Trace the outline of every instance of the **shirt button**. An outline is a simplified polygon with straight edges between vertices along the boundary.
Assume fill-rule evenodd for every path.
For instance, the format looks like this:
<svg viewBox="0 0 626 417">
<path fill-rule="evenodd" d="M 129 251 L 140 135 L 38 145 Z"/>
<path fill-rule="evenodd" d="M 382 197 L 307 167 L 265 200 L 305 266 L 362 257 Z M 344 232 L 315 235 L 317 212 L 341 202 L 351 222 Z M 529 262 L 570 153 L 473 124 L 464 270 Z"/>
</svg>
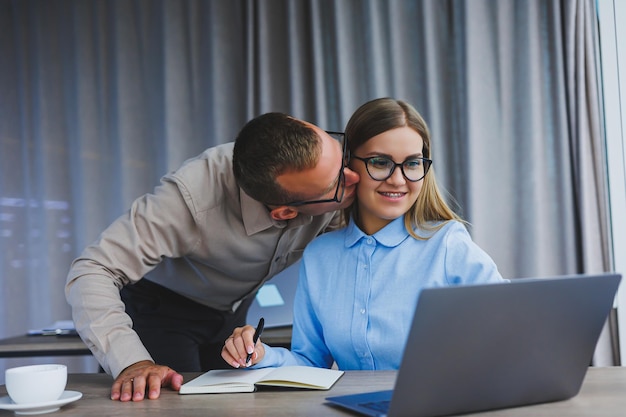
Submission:
<svg viewBox="0 0 626 417">
<path fill-rule="evenodd" d="M 360 312 L 361 314 L 365 314 L 366 310 L 365 309 L 361 309 Z"/>
</svg>

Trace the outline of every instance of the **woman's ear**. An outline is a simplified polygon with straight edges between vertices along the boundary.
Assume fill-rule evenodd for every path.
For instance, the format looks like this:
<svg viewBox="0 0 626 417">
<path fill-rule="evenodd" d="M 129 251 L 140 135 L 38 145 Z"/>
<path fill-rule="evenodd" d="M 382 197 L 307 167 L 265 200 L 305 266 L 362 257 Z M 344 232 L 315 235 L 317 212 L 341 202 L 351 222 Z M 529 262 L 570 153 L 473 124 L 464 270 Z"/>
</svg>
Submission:
<svg viewBox="0 0 626 417">
<path fill-rule="evenodd" d="M 289 220 L 295 218 L 298 214 L 298 210 L 292 207 L 288 206 L 279 206 L 279 207 L 272 209 L 270 212 L 271 217 L 275 220 Z"/>
</svg>

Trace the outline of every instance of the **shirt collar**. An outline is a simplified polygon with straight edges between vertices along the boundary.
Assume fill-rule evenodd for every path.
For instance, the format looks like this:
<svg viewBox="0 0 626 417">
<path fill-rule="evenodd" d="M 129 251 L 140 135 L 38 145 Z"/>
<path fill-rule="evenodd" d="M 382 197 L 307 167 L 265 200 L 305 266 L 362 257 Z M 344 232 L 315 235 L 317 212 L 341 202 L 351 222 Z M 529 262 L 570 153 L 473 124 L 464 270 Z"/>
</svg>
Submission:
<svg viewBox="0 0 626 417">
<path fill-rule="evenodd" d="M 346 230 L 345 245 L 348 247 L 354 246 L 360 239 L 373 238 L 381 245 L 389 247 L 394 247 L 400 244 L 410 236 L 405 227 L 404 222 L 404 216 L 401 216 L 394 220 L 382 229 L 370 236 L 363 232 L 356 224 L 352 218 L 351 218 Z"/>
<path fill-rule="evenodd" d="M 242 219 L 247 235 L 252 235 L 274 227 L 282 229 L 296 227 L 312 223 L 312 216 L 306 215 L 299 213 L 297 217 L 291 220 L 276 220 L 271 217 L 268 209 L 265 205 L 250 197 L 240 188 L 240 195 Z"/>
</svg>

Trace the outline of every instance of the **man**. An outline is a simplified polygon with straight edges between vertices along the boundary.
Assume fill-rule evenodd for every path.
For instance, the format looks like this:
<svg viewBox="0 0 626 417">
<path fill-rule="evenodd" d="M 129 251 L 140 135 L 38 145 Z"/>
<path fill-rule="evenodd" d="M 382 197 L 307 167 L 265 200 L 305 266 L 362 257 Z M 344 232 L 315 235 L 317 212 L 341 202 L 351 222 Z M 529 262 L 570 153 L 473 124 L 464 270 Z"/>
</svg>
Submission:
<svg viewBox="0 0 626 417">
<path fill-rule="evenodd" d="M 340 211 L 352 202 L 358 175 L 347 168 L 342 144 L 320 128 L 280 113 L 267 113 L 245 124 L 234 143 L 217 146 L 186 162 L 176 172 L 166 175 L 153 193 L 137 198 L 127 213 L 116 220 L 73 263 L 67 278 L 66 294 L 77 330 L 105 371 L 116 377 L 111 392 L 111 399 L 125 401 L 159 397 L 162 385 L 179 390 L 183 378 L 178 372 L 204 370 L 225 365 L 219 354 L 225 338 L 236 327 L 245 324 L 247 309 L 256 292 L 264 282 L 299 259 L 306 244 L 319 234 L 340 226 Z"/>
</svg>

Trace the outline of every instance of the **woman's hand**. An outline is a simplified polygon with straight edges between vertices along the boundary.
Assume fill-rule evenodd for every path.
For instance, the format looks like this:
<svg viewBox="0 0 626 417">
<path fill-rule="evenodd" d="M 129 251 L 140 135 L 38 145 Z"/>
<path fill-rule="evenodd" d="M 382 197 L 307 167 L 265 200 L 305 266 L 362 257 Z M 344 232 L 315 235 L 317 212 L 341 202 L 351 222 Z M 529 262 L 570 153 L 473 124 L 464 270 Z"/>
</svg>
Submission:
<svg viewBox="0 0 626 417">
<path fill-rule="evenodd" d="M 221 355 L 226 362 L 235 368 L 246 367 L 259 363 L 263 359 L 265 352 L 264 346 L 259 338 L 255 346 L 253 339 L 255 332 L 255 328 L 250 325 L 245 325 L 247 326 L 235 328 L 232 334 L 226 340 Z M 250 361 L 246 362 L 247 355 L 252 354 Z"/>
</svg>

